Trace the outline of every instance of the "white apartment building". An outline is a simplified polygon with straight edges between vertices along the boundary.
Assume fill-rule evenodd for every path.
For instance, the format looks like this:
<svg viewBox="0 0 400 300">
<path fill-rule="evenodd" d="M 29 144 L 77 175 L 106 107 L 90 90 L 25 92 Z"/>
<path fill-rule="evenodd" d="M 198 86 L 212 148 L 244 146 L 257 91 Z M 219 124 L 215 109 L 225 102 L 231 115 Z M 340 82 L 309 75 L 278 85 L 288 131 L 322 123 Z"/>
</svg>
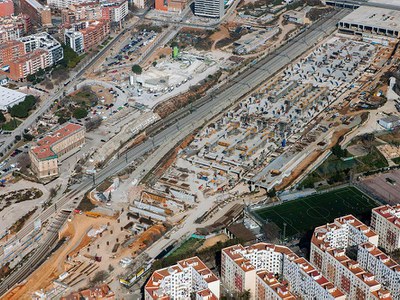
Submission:
<svg viewBox="0 0 400 300">
<path fill-rule="evenodd" d="M 54 38 L 46 32 L 43 32 L 35 34 L 19 38 L 18 40 L 24 44 L 25 49 L 25 53 L 32 52 L 37 49 L 42 49 L 48 51 L 48 65 L 52 65 L 59 61 L 63 59 L 63 50 L 61 44 Z"/>
<path fill-rule="evenodd" d="M 272 272 L 264 271 L 258 271 L 256 277 L 256 285 L 255 298 L 262 300 L 282 300 L 280 299 L 289 300 L 296 300 L 296 298 L 289 290 L 287 282 L 280 282 Z"/>
<path fill-rule="evenodd" d="M 333 223 L 318 227 L 315 230 L 311 242 L 311 246 L 310 261 L 331 281 L 348 296 L 349 299 L 392 299 L 391 293 L 383 288 L 380 282 L 376 279 L 374 275 L 363 268 L 358 262 L 351 259 L 346 255 L 345 250 L 351 246 L 356 246 L 367 242 L 373 245 L 378 245 L 378 235 L 367 226 L 351 215 L 335 219 Z"/>
<path fill-rule="evenodd" d="M 183 300 L 190 299 L 192 293 L 196 293 L 196 300 L 210 300 L 219 299 L 220 295 L 220 281 L 202 261 L 197 257 L 193 257 L 178 262 L 177 264 L 154 272 L 145 287 L 145 300 L 166 299 Z"/>
<path fill-rule="evenodd" d="M 237 245 L 226 248 L 222 250 L 221 264 L 221 279 L 225 286 L 232 291 L 241 293 L 246 290 L 250 290 L 252 299 L 271 299 L 269 295 L 280 296 L 290 296 L 289 292 L 296 297 L 307 299 L 345 299 L 344 294 L 325 278 L 303 258 L 300 258 L 289 249 L 289 248 L 266 243 L 258 243 L 251 246 L 245 247 L 241 245 Z M 290 291 L 283 290 L 284 283 L 280 281 L 281 285 L 276 285 L 271 277 L 271 284 L 269 284 L 269 280 L 265 273 L 259 273 L 260 271 L 275 274 L 279 274 L 285 281 Z M 276 287 L 275 294 L 267 287 L 272 285 Z"/>
<path fill-rule="evenodd" d="M 395 250 L 400 248 L 400 203 L 394 206 L 386 205 L 375 208 L 372 211 L 371 226 L 376 232 L 379 236 L 379 246 L 383 248 L 388 252 L 391 252 Z"/>
<path fill-rule="evenodd" d="M 374 274 L 379 282 L 389 290 L 390 290 L 392 295 L 394 299 L 400 299 L 400 265 L 388 256 L 374 245 L 370 243 L 365 243 L 360 245 L 359 246 L 357 255 L 357 259 L 361 267 L 365 269 Z"/>
<path fill-rule="evenodd" d="M 311 242 L 310 262 L 325 274 L 326 270 L 325 252 L 332 249 L 343 249 L 352 246 L 358 245 L 366 242 L 370 242 L 373 244 L 378 245 L 378 235 L 367 226 L 353 216 L 348 214 L 347 216 L 336 218 L 333 223 L 327 224 L 316 228 L 314 231 Z"/>
<path fill-rule="evenodd" d="M 195 0 L 194 14 L 201 17 L 213 18 L 217 18 L 220 19 L 224 16 L 225 12 L 224 4 L 224 0 Z"/>
<path fill-rule="evenodd" d="M 323 274 L 342 290 L 347 295 L 348 299 L 363 299 L 367 300 L 380 299 L 393 299 L 390 292 L 382 288 L 381 283 L 375 278 L 374 274 L 371 273 L 362 268 L 358 262 L 351 259 L 345 254 L 345 250 L 341 249 L 334 249 L 326 252 L 326 267 L 327 271 Z"/>
<path fill-rule="evenodd" d="M 69 29 L 65 30 L 64 35 L 64 40 L 65 44 L 69 46 L 73 51 L 79 54 L 83 53 L 85 49 L 84 46 L 84 38 L 82 32 L 76 31 L 72 28 L 73 29 Z"/>
</svg>

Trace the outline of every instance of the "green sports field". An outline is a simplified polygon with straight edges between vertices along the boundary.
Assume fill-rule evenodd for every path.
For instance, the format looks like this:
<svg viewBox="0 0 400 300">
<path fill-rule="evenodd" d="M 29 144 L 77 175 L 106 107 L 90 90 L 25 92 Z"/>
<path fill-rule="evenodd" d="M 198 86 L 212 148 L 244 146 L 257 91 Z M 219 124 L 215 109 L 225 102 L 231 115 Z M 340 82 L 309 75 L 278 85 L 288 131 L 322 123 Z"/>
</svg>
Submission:
<svg viewBox="0 0 400 300">
<path fill-rule="evenodd" d="M 357 189 L 353 187 L 347 187 L 325 193 L 309 196 L 295 200 L 289 201 L 277 206 L 260 209 L 253 212 L 260 218 L 264 220 L 274 222 L 283 231 L 283 224 L 287 223 L 286 232 L 286 237 L 292 236 L 298 233 L 303 233 L 316 227 L 333 221 L 335 218 L 349 214 L 352 214 L 356 216 L 370 213 L 372 208 L 380 205 L 380 204 Z"/>
</svg>

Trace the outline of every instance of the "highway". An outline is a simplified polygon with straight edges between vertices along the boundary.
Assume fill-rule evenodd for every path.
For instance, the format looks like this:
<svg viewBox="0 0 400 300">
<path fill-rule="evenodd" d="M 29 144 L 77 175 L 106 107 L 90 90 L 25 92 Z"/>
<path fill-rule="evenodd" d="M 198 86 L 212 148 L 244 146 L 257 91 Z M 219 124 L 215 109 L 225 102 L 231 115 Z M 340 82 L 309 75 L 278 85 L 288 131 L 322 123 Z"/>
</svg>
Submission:
<svg viewBox="0 0 400 300">
<path fill-rule="evenodd" d="M 87 178 L 70 192 L 46 209 L 39 217 L 43 223 L 51 217 L 55 212 L 71 202 L 74 196 L 83 193 L 93 185 L 97 185 L 110 176 L 114 175 L 128 167 L 129 163 L 141 157 L 155 148 L 172 140 L 178 136 L 185 137 L 187 133 L 214 117 L 229 107 L 236 101 L 245 96 L 280 70 L 310 49 L 320 41 L 331 34 L 336 28 L 336 22 L 350 12 L 342 10 L 328 16 L 315 23 L 309 28 L 273 53 L 264 58 L 209 95 L 200 99 L 191 106 L 187 106 L 173 114 L 166 119 L 157 123 L 147 131 L 152 137 L 130 150 L 124 155 L 112 161 L 95 175 L 95 178 Z M 0 285 L 0 295 L 17 282 L 19 282 L 28 275 L 18 270 Z M 16 238 L 22 238 L 33 230 L 33 222 L 31 222 L 18 233 Z M 32 255 L 21 269 L 31 265 L 36 267 L 38 258 Z M 40 247 L 35 253 L 41 252 Z M 171 149 L 176 145 L 170 144 Z"/>
</svg>

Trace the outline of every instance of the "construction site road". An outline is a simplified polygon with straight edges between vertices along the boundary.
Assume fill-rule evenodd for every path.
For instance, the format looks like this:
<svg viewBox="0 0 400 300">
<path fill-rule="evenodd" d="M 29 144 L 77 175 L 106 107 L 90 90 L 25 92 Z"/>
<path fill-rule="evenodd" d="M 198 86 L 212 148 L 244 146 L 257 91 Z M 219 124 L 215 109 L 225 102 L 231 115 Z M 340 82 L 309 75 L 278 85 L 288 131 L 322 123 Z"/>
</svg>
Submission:
<svg viewBox="0 0 400 300">
<path fill-rule="evenodd" d="M 112 161 L 105 167 L 90 178 L 85 179 L 68 194 L 62 197 L 43 212 L 39 217 L 43 223 L 64 206 L 69 205 L 75 195 L 82 194 L 92 187 L 99 184 L 109 177 L 119 173 L 128 167 L 130 163 L 143 156 L 150 151 L 162 145 L 168 144 L 171 149 L 175 147 L 174 143 L 167 144 L 178 136 L 183 139 L 186 135 L 225 110 L 238 100 L 252 92 L 258 86 L 270 78 L 288 64 L 292 62 L 335 31 L 337 22 L 350 12 L 346 10 L 339 10 L 327 15 L 271 54 L 249 67 L 242 73 L 209 95 L 200 99 L 193 105 L 180 110 L 151 127 L 149 131 L 155 134 L 144 142 L 126 152 L 127 153 Z M 34 222 L 30 222 L 17 236 L 21 238 L 31 232 L 34 228 Z M 0 289 L 0 295 L 13 286 L 9 284 L 5 286 L 2 282 Z M 160 244 L 157 248 L 152 247 L 151 255 L 156 250 L 161 251 L 164 246 Z M 32 256 L 23 265 L 34 265 L 36 261 L 31 261 Z M 21 277 L 16 282 L 22 281 L 23 273 Z M 143 173 L 151 170 L 143 170 Z"/>
</svg>

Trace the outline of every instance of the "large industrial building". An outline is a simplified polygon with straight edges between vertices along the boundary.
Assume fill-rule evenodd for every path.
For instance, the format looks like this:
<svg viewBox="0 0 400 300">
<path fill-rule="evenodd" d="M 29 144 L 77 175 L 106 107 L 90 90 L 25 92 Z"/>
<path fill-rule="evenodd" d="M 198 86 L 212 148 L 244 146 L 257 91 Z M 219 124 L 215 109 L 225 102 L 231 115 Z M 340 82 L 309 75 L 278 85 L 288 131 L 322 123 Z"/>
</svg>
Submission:
<svg viewBox="0 0 400 300">
<path fill-rule="evenodd" d="M 338 26 L 339 32 L 348 33 L 362 36 L 366 38 L 382 37 L 391 38 L 400 38 L 400 11 L 377 7 L 361 6 L 353 11 L 338 22 Z"/>
<path fill-rule="evenodd" d="M 10 89 L 3 87 L 0 86 L 0 110 L 5 111 L 7 111 L 8 108 L 13 106 L 25 100 L 26 94 Z"/>
</svg>

